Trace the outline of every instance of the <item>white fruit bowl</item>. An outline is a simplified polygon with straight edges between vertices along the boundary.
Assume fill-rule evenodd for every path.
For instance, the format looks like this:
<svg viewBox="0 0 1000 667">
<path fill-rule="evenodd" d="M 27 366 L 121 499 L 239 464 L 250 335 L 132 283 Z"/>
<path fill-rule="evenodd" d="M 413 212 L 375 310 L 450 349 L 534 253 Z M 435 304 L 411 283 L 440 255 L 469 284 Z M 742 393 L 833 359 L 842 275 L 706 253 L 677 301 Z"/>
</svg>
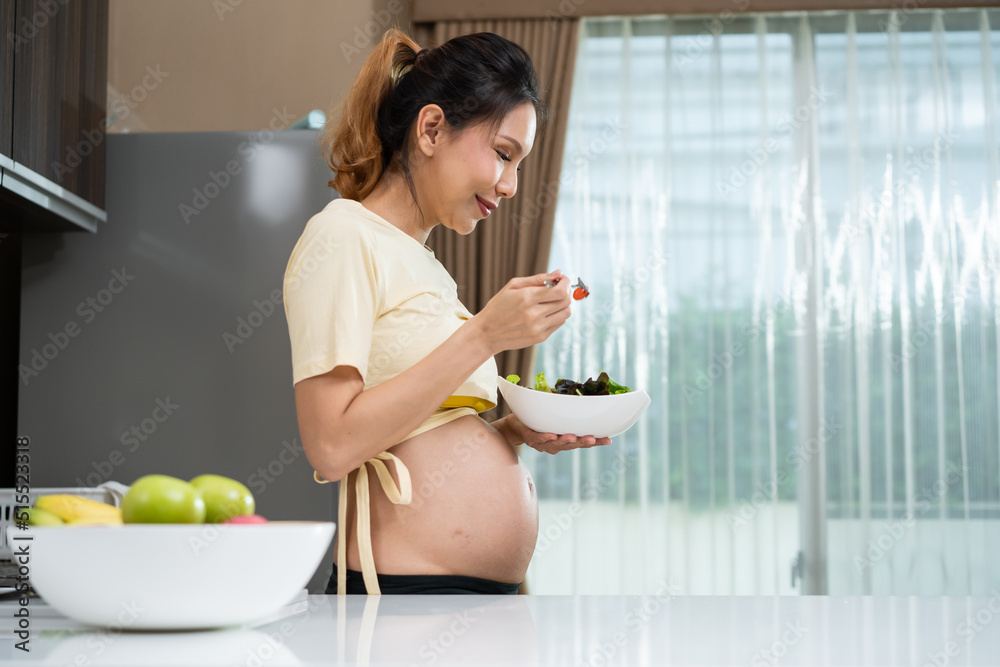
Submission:
<svg viewBox="0 0 1000 667">
<path fill-rule="evenodd" d="M 580 436 L 611 437 L 620 434 L 632 426 L 644 412 L 650 403 L 650 398 L 646 392 L 638 390 L 621 394 L 597 396 L 586 396 L 541 392 L 509 382 L 503 376 L 498 376 L 498 388 L 514 414 L 527 426 L 536 431 L 561 435 L 572 434 Z"/>
<path fill-rule="evenodd" d="M 30 536 L 32 540 L 11 542 L 15 551 L 22 545 L 29 545 L 29 581 L 44 601 L 62 614 L 84 624 L 128 630 L 181 630 L 238 626 L 273 613 L 293 599 L 311 579 L 331 543 L 336 526 L 333 522 L 301 521 L 276 521 L 264 524 L 240 525 L 206 524 L 130 524 L 114 526 L 30 526 L 15 537 Z"/>
</svg>

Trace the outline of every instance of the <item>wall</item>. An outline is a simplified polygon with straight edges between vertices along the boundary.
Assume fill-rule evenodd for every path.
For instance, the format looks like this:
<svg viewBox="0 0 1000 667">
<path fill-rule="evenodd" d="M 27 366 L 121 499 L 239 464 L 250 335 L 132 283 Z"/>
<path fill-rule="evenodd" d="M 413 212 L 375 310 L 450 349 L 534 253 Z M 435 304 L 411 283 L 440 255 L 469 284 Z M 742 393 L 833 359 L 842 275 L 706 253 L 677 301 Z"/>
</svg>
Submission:
<svg viewBox="0 0 1000 667">
<path fill-rule="evenodd" d="M 109 27 L 109 132 L 249 131 L 288 125 L 287 117 L 300 118 L 316 107 L 328 112 L 346 94 L 361 65 L 386 28 L 394 25 L 408 31 L 411 0 L 175 0 L 111 0 Z"/>
</svg>

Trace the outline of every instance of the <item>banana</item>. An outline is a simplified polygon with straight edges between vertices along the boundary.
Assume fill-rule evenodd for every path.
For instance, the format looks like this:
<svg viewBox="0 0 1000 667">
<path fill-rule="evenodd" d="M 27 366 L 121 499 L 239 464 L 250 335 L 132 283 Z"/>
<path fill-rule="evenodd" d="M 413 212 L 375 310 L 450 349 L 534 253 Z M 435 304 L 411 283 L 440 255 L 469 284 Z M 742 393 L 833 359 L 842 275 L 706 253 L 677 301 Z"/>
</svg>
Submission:
<svg viewBox="0 0 1000 667">
<path fill-rule="evenodd" d="M 113 505 L 70 494 L 52 494 L 38 497 L 35 501 L 35 507 L 51 513 L 68 523 L 81 518 L 102 518 L 121 521 L 121 510 Z"/>
<path fill-rule="evenodd" d="M 89 516 L 85 516 L 69 521 L 64 525 L 73 525 L 77 526 L 88 525 L 124 525 L 120 515 L 118 517 L 108 516 L 109 517 Z"/>
<path fill-rule="evenodd" d="M 65 522 L 60 518 L 52 513 L 36 507 L 26 507 L 19 514 L 28 514 L 25 520 L 28 525 L 41 526 L 64 525 Z"/>
</svg>

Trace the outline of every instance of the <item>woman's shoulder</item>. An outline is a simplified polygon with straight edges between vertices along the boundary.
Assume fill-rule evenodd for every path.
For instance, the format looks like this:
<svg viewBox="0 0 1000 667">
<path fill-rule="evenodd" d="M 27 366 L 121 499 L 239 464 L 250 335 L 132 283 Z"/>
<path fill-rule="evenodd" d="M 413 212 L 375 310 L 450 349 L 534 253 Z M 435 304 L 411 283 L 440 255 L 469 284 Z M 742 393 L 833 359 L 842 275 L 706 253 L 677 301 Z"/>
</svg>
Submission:
<svg viewBox="0 0 1000 667">
<path fill-rule="evenodd" d="M 365 213 L 366 209 L 357 201 L 343 198 L 337 198 L 332 200 L 321 210 L 313 215 L 308 224 L 329 228 L 359 229 L 368 227 L 369 219 Z"/>
<path fill-rule="evenodd" d="M 329 239 L 344 242 L 352 241 L 370 245 L 375 243 L 375 231 L 368 216 L 364 215 L 364 210 L 360 203 L 353 200 L 339 198 L 333 200 L 309 219 L 303 232 L 303 237 L 308 241 Z"/>
<path fill-rule="evenodd" d="M 373 266 L 379 263 L 380 254 L 378 240 L 370 225 L 363 215 L 359 215 L 351 206 L 339 202 L 351 201 L 338 199 L 333 201 L 309 219 L 291 253 L 286 268 L 286 274 L 292 274 L 315 263 L 322 261 L 324 266 L 338 265 L 348 260 L 352 265 L 357 257 L 363 257 Z M 332 264 L 324 261 L 331 257 L 338 259 Z"/>
</svg>

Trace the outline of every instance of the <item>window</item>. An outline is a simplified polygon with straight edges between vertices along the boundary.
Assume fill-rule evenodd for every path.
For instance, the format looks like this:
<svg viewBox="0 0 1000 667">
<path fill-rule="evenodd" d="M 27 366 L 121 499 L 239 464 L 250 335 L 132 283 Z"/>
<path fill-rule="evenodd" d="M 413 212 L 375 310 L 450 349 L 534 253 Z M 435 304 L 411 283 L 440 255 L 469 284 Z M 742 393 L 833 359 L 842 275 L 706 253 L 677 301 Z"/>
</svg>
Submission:
<svg viewBox="0 0 1000 667">
<path fill-rule="evenodd" d="M 539 540 L 528 576 L 536 593 L 650 593 L 671 580 L 685 593 L 959 594 L 984 592 L 1000 583 L 1000 564 L 986 556 L 1000 546 L 1000 327 L 1000 210 L 996 95 L 1000 56 L 1000 11 L 957 10 L 725 16 L 691 19 L 652 17 L 583 20 L 550 266 L 583 278 L 592 291 L 566 324 L 539 348 L 535 369 L 554 377 L 588 378 L 602 371 L 650 394 L 653 402 L 641 421 L 609 446 L 551 456 L 528 450 L 524 457 L 537 482 L 540 501 Z M 802 551 L 801 576 L 792 583 L 791 563 Z"/>
</svg>

